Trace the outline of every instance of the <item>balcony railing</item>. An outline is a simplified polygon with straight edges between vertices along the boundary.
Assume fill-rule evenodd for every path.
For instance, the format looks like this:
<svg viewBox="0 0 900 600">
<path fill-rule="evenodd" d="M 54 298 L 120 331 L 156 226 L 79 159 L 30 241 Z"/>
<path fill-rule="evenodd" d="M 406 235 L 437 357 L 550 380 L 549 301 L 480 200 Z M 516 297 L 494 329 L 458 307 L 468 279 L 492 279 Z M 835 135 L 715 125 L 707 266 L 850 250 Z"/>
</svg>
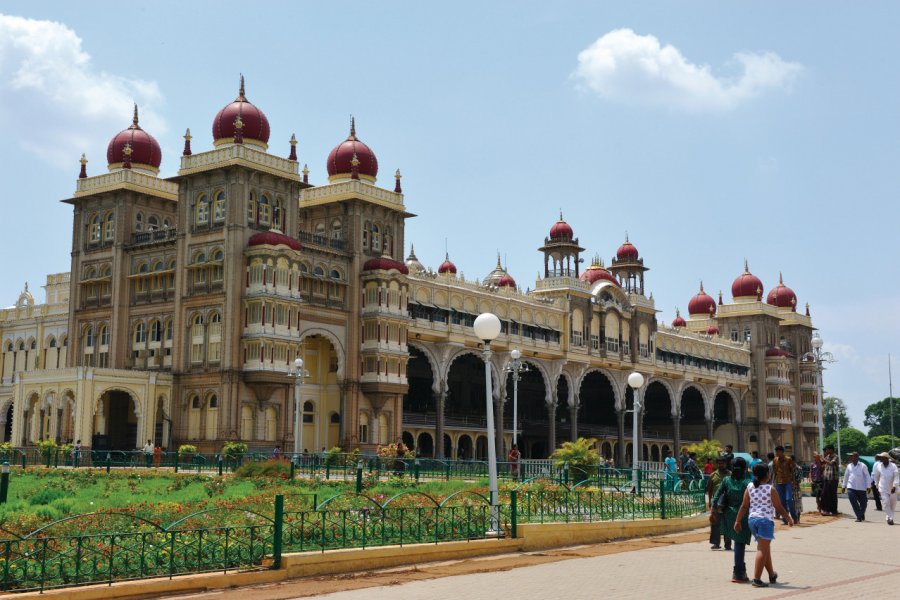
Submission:
<svg viewBox="0 0 900 600">
<path fill-rule="evenodd" d="M 149 244 L 174 240 L 177 235 L 177 228 L 165 228 L 152 231 L 132 233 L 131 245 L 133 246 Z"/>
</svg>

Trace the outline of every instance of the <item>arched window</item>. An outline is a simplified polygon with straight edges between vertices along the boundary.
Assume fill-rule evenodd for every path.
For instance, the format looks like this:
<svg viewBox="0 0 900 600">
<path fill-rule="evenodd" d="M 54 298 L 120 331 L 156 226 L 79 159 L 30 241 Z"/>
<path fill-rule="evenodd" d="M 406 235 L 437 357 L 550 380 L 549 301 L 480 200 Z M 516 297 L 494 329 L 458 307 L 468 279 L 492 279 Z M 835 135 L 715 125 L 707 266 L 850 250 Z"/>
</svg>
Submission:
<svg viewBox="0 0 900 600">
<path fill-rule="evenodd" d="M 326 227 L 324 223 L 317 223 L 315 227 L 315 233 L 318 235 L 325 235 Z"/>
<path fill-rule="evenodd" d="M 144 224 L 143 219 L 143 213 L 138 212 L 135 217 L 135 232 L 139 232 L 143 231 Z"/>
<path fill-rule="evenodd" d="M 251 193 L 248 200 L 247 218 L 248 224 L 257 223 L 257 205 L 255 195 Z"/>
<path fill-rule="evenodd" d="M 7 351 L 9 352 L 13 352 L 14 350 L 13 344 L 10 342 L 7 347 Z"/>
<path fill-rule="evenodd" d="M 316 266 L 314 270 L 314 275 L 321 277 L 323 277 L 325 273 L 323 268 L 320 266 Z"/>
<path fill-rule="evenodd" d="M 114 213 L 108 213 L 105 219 L 104 228 L 104 241 L 111 241 L 114 239 L 115 231 Z"/>
<path fill-rule="evenodd" d="M 146 330 L 145 326 L 143 322 L 138 322 L 135 327 L 134 340 L 135 343 L 142 343 L 146 342 Z"/>
<path fill-rule="evenodd" d="M 332 223 L 332 231 L 331 235 L 332 239 L 342 239 L 342 223 L 340 219 L 335 219 Z"/>
<path fill-rule="evenodd" d="M 200 399 L 197 395 L 192 398 L 191 404 L 191 408 L 199 410 L 200 408 Z"/>
<path fill-rule="evenodd" d="M 209 408 L 212 409 L 216 409 L 217 407 L 217 396 L 214 394 L 210 396 L 209 401 Z"/>
<path fill-rule="evenodd" d="M 94 347 L 94 336 L 92 328 L 86 328 L 84 339 L 85 339 L 85 347 L 90 348 Z"/>
<path fill-rule="evenodd" d="M 50 348 L 55 348 L 57 347 L 57 343 L 55 338 L 51 337 L 48 344 Z"/>
<path fill-rule="evenodd" d="M 171 223 L 169 219 L 167 218 L 166 217 L 163 221 L 163 228 L 167 230 L 168 229 L 171 227 Z"/>
<path fill-rule="evenodd" d="M 100 330 L 100 345 L 105 346 L 109 345 L 110 340 L 108 327 L 104 325 Z"/>
<path fill-rule="evenodd" d="M 271 219 L 271 207 L 269 199 L 264 195 L 262 195 L 259 201 L 258 214 L 258 223 L 261 225 L 270 225 Z"/>
<path fill-rule="evenodd" d="M 157 216 L 154 215 L 149 217 L 147 223 L 148 231 L 154 231 L 159 229 L 159 220 Z"/>
<path fill-rule="evenodd" d="M 150 342 L 160 342 L 162 337 L 162 324 L 157 320 L 153 320 L 150 325 Z"/>
<path fill-rule="evenodd" d="M 101 238 L 101 219 L 99 215 L 95 215 L 90 219 L 89 232 L 89 238 L 90 242 L 99 242 Z"/>
<path fill-rule="evenodd" d="M 332 279 L 339 280 L 341 279 L 341 275 L 339 271 L 332 269 L 330 273 L 330 276 Z"/>
<path fill-rule="evenodd" d="M 165 326 L 165 339 L 170 342 L 173 338 L 173 319 L 167 319 Z"/>
<path fill-rule="evenodd" d="M 162 260 L 158 260 L 153 263 L 152 271 L 157 272 L 163 271 L 164 270 L 164 266 Z"/>
<path fill-rule="evenodd" d="M 215 223 L 220 223 L 225 220 L 226 202 L 225 191 L 220 191 L 215 194 L 214 211 L 213 217 Z"/>
<path fill-rule="evenodd" d="M 273 222 L 276 225 L 280 227 L 282 226 L 283 216 L 282 204 L 280 200 L 276 198 L 274 203 L 273 216 L 274 217 Z"/>
<path fill-rule="evenodd" d="M 19 346 L 19 351 L 25 351 L 25 345 L 24 341 L 20 341 Z"/>
<path fill-rule="evenodd" d="M 209 201 L 206 194 L 202 194 L 196 199 L 195 214 L 195 225 L 206 225 L 209 221 Z"/>
<path fill-rule="evenodd" d="M 309 401 L 305 401 L 303 405 L 303 423 L 314 423 L 314 414 L 315 408 L 313 402 Z"/>
<path fill-rule="evenodd" d="M 375 252 L 381 252 L 381 227 L 377 224 L 372 224 L 371 250 Z"/>
<path fill-rule="evenodd" d="M 149 265 L 146 263 L 141 263 L 138 268 L 138 272 L 142 274 L 145 274 L 149 272 Z"/>
<path fill-rule="evenodd" d="M 32 340 L 30 345 L 30 349 L 32 350 L 36 350 L 36 341 L 34 340 Z"/>
</svg>

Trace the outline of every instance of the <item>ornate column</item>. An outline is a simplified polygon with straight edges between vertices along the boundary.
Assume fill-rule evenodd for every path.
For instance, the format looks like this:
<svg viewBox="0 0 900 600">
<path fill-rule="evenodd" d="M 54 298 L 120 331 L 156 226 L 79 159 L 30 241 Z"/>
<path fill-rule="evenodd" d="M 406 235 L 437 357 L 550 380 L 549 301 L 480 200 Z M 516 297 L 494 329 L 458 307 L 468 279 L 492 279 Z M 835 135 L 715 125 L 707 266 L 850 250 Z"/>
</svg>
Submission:
<svg viewBox="0 0 900 600">
<path fill-rule="evenodd" d="M 434 457 L 440 459 L 445 458 L 444 453 L 444 418 L 446 399 L 446 391 L 442 391 L 434 394 L 436 413 L 435 436 L 435 448 Z M 451 453 L 452 455 L 452 446 Z"/>
<path fill-rule="evenodd" d="M 624 466 L 626 461 L 625 444 L 625 422 L 626 410 L 616 410 L 617 420 L 617 443 L 616 464 L 620 469 Z"/>
<path fill-rule="evenodd" d="M 578 438 L 578 412 L 580 405 L 580 400 L 578 392 L 574 393 L 574 402 L 569 408 L 570 412 L 571 432 L 571 441 L 575 442 Z"/>
<path fill-rule="evenodd" d="M 708 418 L 706 421 L 707 431 L 707 440 L 712 440 L 713 438 L 714 427 L 714 423 L 712 418 Z"/>
<path fill-rule="evenodd" d="M 673 436 L 674 452 L 676 456 L 680 454 L 681 445 L 680 432 L 680 416 L 673 416 Z"/>
<path fill-rule="evenodd" d="M 736 448 L 738 452 L 744 452 L 744 426 L 742 422 L 736 422 L 737 435 L 737 439 Z"/>
<path fill-rule="evenodd" d="M 556 415 L 556 403 L 551 401 L 547 406 L 549 420 L 548 437 L 548 456 L 554 452 L 556 448 L 556 425 L 555 421 Z"/>
</svg>

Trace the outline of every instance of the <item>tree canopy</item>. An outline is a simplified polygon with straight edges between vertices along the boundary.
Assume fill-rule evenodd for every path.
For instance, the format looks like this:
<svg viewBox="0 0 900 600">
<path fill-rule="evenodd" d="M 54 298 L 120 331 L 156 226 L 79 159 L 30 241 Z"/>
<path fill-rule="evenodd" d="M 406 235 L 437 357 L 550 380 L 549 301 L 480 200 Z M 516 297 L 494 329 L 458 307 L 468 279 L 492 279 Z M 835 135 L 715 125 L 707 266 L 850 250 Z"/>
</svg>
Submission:
<svg viewBox="0 0 900 600">
<path fill-rule="evenodd" d="M 864 425 L 869 428 L 869 437 L 885 435 L 890 435 L 891 431 L 891 400 L 893 400 L 893 413 L 894 429 L 895 435 L 900 436 L 900 402 L 900 398 L 891 398 L 889 397 L 869 405 L 865 410 Z"/>
<path fill-rule="evenodd" d="M 841 430 L 840 451 L 842 456 L 840 458 L 843 463 L 847 454 L 855 451 L 862 455 L 866 455 L 868 444 L 868 438 L 863 432 L 851 427 L 846 427 Z M 825 438 L 825 445 L 833 445 L 837 451 L 837 433 L 832 433 Z"/>
<path fill-rule="evenodd" d="M 867 447 L 867 454 L 873 456 L 882 452 L 886 452 L 899 445 L 900 445 L 900 438 L 896 437 L 892 439 L 890 435 L 884 435 L 871 437 L 870 436 Z"/>
</svg>

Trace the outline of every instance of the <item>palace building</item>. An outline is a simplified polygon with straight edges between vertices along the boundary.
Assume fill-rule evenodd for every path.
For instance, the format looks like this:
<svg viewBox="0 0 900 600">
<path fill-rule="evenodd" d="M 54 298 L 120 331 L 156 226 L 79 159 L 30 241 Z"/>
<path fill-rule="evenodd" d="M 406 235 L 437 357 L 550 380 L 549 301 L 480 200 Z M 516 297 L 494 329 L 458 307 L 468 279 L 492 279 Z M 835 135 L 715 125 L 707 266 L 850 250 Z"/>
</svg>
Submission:
<svg viewBox="0 0 900 600">
<path fill-rule="evenodd" d="M 150 439 L 169 449 L 186 442 L 213 453 L 227 440 L 241 440 L 258 449 L 293 447 L 295 357 L 306 362 L 301 388 L 303 444 L 308 450 L 337 446 L 371 452 L 379 445 L 402 439 L 424 456 L 478 458 L 486 456 L 484 362 L 472 325 L 478 313 L 493 312 L 503 321 L 502 335 L 492 343 L 493 399 L 502 457 L 515 429 L 524 457 L 545 458 L 562 440 L 595 436 L 602 454 L 622 462 L 633 453 L 630 432 L 632 393 L 625 380 L 632 371 L 644 373 L 641 455 L 651 461 L 689 442 L 712 437 L 743 451 L 789 445 L 800 457 L 809 458 L 817 435 L 815 364 L 806 360 L 813 329 L 809 313 L 797 313 L 797 295 L 781 282 L 764 297 L 764 284 L 745 268 L 732 285 L 732 303 L 715 300 L 702 289 L 668 327 L 658 322 L 654 299 L 644 291 L 648 268 L 636 246 L 626 239 L 606 266 L 598 254 L 582 271 L 584 249 L 561 214 L 539 246 L 544 268 L 532 287 L 523 290 L 501 263 L 482 279 L 467 279 L 448 257 L 436 269 L 423 266 L 404 237 L 404 223 L 409 216 L 398 169 L 389 187 L 378 186 L 379 164 L 374 151 L 357 137 L 356 124 L 327 157 L 328 182 L 314 186 L 298 160 L 293 136 L 283 158 L 269 148 L 269 120 L 246 96 L 242 79 L 238 96 L 213 117 L 212 144 L 196 151 L 188 129 L 177 175 L 160 178 L 161 150 L 155 138 L 141 127 L 136 107 L 131 124 L 111 139 L 107 153 L 108 172 L 89 176 L 85 156 L 70 203 L 73 215 L 71 272 L 47 277 L 46 302 L 38 305 L 26 287 L 14 306 L 0 311 L 0 436 L 18 447 L 49 438 L 99 449 L 136 449 Z M 513 424 L 511 350 L 520 349 L 526 368 L 518 382 L 518 423 Z"/>
</svg>

